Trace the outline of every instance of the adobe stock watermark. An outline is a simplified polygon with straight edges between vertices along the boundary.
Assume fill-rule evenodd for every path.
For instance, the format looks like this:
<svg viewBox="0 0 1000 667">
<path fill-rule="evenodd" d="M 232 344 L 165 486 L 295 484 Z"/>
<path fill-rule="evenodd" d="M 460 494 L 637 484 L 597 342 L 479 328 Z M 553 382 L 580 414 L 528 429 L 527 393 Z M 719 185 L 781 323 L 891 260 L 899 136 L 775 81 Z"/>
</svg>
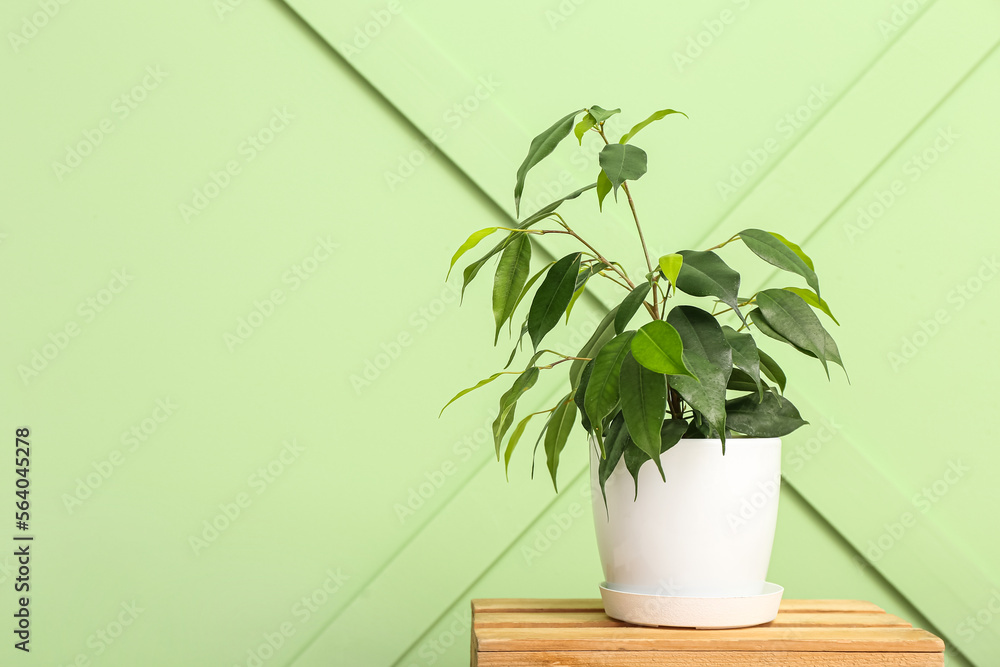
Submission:
<svg viewBox="0 0 1000 667">
<path fill-rule="evenodd" d="M 543 524 L 524 537 L 519 549 L 526 565 L 531 566 L 557 543 L 580 519 L 590 514 L 587 510 L 591 493 L 589 476 L 585 473 L 585 479 L 578 484 L 576 489 L 578 497 L 584 500 L 573 500 L 563 509 L 557 508 L 546 516 L 544 526 Z"/>
<path fill-rule="evenodd" d="M 825 445 L 833 441 L 837 436 L 842 428 L 841 424 L 837 423 L 834 417 L 824 418 L 817 428 L 813 429 L 813 435 L 803 443 L 796 444 L 792 449 L 786 448 L 783 457 L 786 465 L 791 466 L 793 472 L 800 472 L 805 466 L 810 461 L 822 450 Z"/>
<path fill-rule="evenodd" d="M 240 519 L 248 508 L 252 506 L 254 499 L 262 494 L 284 474 L 289 467 L 299 460 L 305 449 L 294 439 L 284 441 L 279 453 L 266 464 L 256 469 L 247 479 L 246 484 L 250 491 L 240 491 L 234 497 L 219 504 L 217 513 L 201 522 L 201 529 L 195 534 L 188 535 L 188 543 L 197 557 L 207 548 L 218 540 L 221 535 Z"/>
<path fill-rule="evenodd" d="M 468 647 L 469 635 L 471 628 L 471 608 L 467 603 L 461 611 L 455 610 L 434 627 L 439 629 L 424 640 L 414 651 L 421 660 L 420 664 L 412 661 L 407 663 L 406 667 L 430 666 L 435 664 L 456 644 Z"/>
<path fill-rule="evenodd" d="M 246 136 L 238 145 L 236 151 L 237 156 L 226 161 L 219 170 L 210 170 L 207 179 L 201 185 L 194 188 L 190 199 L 179 204 L 177 209 L 184 223 L 190 223 L 192 219 L 199 217 L 222 193 L 232 185 L 234 179 L 243 172 L 244 168 L 258 158 L 291 124 L 295 117 L 283 106 L 280 110 L 276 107 L 271 110 L 270 118 L 255 132 Z"/>
<path fill-rule="evenodd" d="M 1000 591 L 995 588 L 990 593 L 990 597 L 985 601 L 981 608 L 965 617 L 956 627 L 956 634 L 967 643 L 972 643 L 980 633 L 984 631 L 1000 614 Z"/>
<path fill-rule="evenodd" d="M 111 451 L 106 458 L 91 462 L 92 471 L 81 477 L 76 478 L 76 485 L 71 493 L 62 493 L 62 500 L 68 514 L 71 515 L 78 509 L 129 459 L 129 455 L 138 451 L 180 407 L 169 398 L 155 399 L 153 408 L 149 415 L 122 432 L 119 440 L 122 447 Z"/>
<path fill-rule="evenodd" d="M 17 31 L 9 31 L 7 36 L 13 52 L 17 53 L 39 34 L 61 11 L 63 6 L 67 5 L 72 0 L 38 0 L 37 5 L 39 9 L 23 17 Z"/>
<path fill-rule="evenodd" d="M 971 472 L 971 468 L 958 459 L 948 461 L 948 467 L 941 477 L 926 485 L 912 495 L 910 501 L 914 511 L 904 511 L 893 521 L 883 524 L 884 531 L 873 540 L 869 540 L 862 553 L 863 557 L 856 555 L 855 560 L 862 570 L 878 562 L 918 524 L 921 516 L 928 514 L 950 491 L 955 486 Z"/>
<path fill-rule="evenodd" d="M 353 58 L 359 55 L 388 28 L 394 18 L 402 13 L 403 7 L 399 0 L 389 0 L 384 6 L 370 11 L 369 14 L 371 18 L 355 28 L 352 38 L 349 42 L 340 42 L 339 49 L 342 54 L 349 58 Z"/>
<path fill-rule="evenodd" d="M 737 21 L 741 13 L 750 7 L 751 0 L 730 0 L 737 9 L 724 8 L 716 15 L 702 21 L 700 29 L 689 36 L 683 50 L 675 50 L 672 55 L 675 64 L 681 73 L 705 53 L 727 29 Z"/>
<path fill-rule="evenodd" d="M 90 651 L 77 653 L 64 667 L 91 667 L 93 660 L 102 656 L 109 650 L 136 621 L 145 610 L 133 600 L 128 602 L 121 602 L 118 610 L 110 621 L 95 630 L 86 640 L 86 646 Z M 62 662 L 58 667 L 63 667 Z"/>
<path fill-rule="evenodd" d="M 76 312 L 82 322 L 75 319 L 69 319 L 58 330 L 47 334 L 47 340 L 38 347 L 32 349 L 27 363 L 19 364 L 16 369 L 25 387 L 35 379 L 68 348 L 73 339 L 80 335 L 85 325 L 91 323 L 113 303 L 132 281 L 134 277 L 123 268 L 112 272 L 112 276 L 106 286 L 79 302 Z"/>
<path fill-rule="evenodd" d="M 933 142 L 923 150 L 910 156 L 901 167 L 902 175 L 907 179 L 896 178 L 884 189 L 877 190 L 868 204 L 857 207 L 857 215 L 855 221 L 846 223 L 844 229 L 847 238 L 852 244 L 878 222 L 895 203 L 909 191 L 907 183 L 916 183 L 955 143 L 960 136 L 949 127 L 940 128 Z"/>
<path fill-rule="evenodd" d="M 296 633 L 300 627 L 306 624 L 342 590 L 351 577 L 343 573 L 340 567 L 335 569 L 331 568 L 325 571 L 325 580 L 293 604 L 290 611 L 291 619 L 283 621 L 272 630 L 262 633 L 260 642 L 246 651 L 245 659 L 240 663 L 234 663 L 232 667 L 262 667 L 275 656 Z"/>
<path fill-rule="evenodd" d="M 564 23 L 576 12 L 578 8 L 585 4 L 587 0 L 561 0 L 558 4 L 551 8 L 545 10 L 544 16 L 551 30 L 555 31 L 560 25 Z"/>
<path fill-rule="evenodd" d="M 939 308 L 927 319 L 920 320 L 917 328 L 912 334 L 902 336 L 899 348 L 887 353 L 887 359 L 892 370 L 898 373 L 901 368 L 909 364 L 952 320 L 954 314 L 962 310 L 983 291 L 987 284 L 992 281 L 1000 270 L 1000 263 L 995 256 L 983 257 L 979 265 L 970 277 L 957 284 L 947 293 L 946 302 L 951 308 Z"/>
<path fill-rule="evenodd" d="M 317 237 L 316 242 L 311 252 L 290 266 L 281 276 L 280 281 L 285 288 L 278 287 L 271 290 L 265 298 L 253 300 L 253 307 L 247 315 L 238 317 L 235 330 L 223 332 L 223 340 L 231 353 L 250 339 L 257 330 L 274 315 L 277 309 L 286 303 L 288 295 L 300 289 L 303 284 L 314 276 L 322 266 L 332 258 L 335 250 L 339 249 L 340 245 L 332 241 L 331 235 L 324 237 Z"/>
<path fill-rule="evenodd" d="M 726 201 L 741 188 L 748 183 L 750 178 L 760 170 L 778 152 L 782 145 L 790 139 L 810 121 L 827 103 L 832 96 L 825 84 L 811 86 L 809 94 L 803 104 L 783 115 L 774 125 L 775 135 L 764 140 L 761 145 L 747 150 L 747 159 L 732 165 L 727 179 L 717 181 L 716 187 L 722 201 Z"/>
<path fill-rule="evenodd" d="M 418 147 L 397 158 L 395 169 L 385 170 L 382 174 L 390 192 L 394 191 L 434 154 L 447 140 L 450 132 L 457 131 L 502 85 L 493 75 L 479 77 L 473 92 L 452 105 L 442 113 L 442 126 L 438 126 L 429 133 L 429 139 L 422 140 Z"/>
<path fill-rule="evenodd" d="M 739 500 L 734 511 L 727 512 L 726 521 L 732 532 L 737 535 L 744 527 L 750 524 L 761 510 L 768 505 L 769 501 L 780 493 L 781 473 L 777 471 L 771 479 L 756 482 L 757 490 Z"/>
<path fill-rule="evenodd" d="M 236 9 L 245 4 L 245 0 L 213 0 L 212 6 L 220 22 L 224 21 L 229 14 L 233 13 Z"/>
<path fill-rule="evenodd" d="M 905 0 L 902 2 L 893 4 L 890 12 L 887 17 L 879 19 L 876 25 L 883 38 L 888 41 L 892 37 L 896 36 L 905 25 L 918 13 L 920 9 L 928 4 L 928 0 Z"/>
<path fill-rule="evenodd" d="M 83 129 L 80 139 L 65 146 L 62 161 L 56 159 L 52 163 L 53 171 L 59 182 L 63 181 L 66 177 L 85 162 L 105 140 L 112 133 L 156 90 L 170 74 L 157 65 L 147 67 L 139 83 L 117 97 L 110 105 L 110 114 L 101 119 L 94 126 Z"/>
</svg>

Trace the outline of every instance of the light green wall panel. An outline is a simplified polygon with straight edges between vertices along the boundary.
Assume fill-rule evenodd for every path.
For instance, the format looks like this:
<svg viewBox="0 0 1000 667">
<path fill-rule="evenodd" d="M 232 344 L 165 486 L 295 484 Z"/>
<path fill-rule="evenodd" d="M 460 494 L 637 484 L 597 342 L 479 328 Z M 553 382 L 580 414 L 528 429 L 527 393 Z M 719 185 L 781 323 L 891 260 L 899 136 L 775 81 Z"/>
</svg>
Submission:
<svg viewBox="0 0 1000 667">
<path fill-rule="evenodd" d="M 484 348 L 492 329 L 485 280 L 457 307 L 457 277 L 443 278 L 452 251 L 472 229 L 511 222 L 511 178 L 532 134 L 577 105 L 622 105 L 629 121 L 665 105 L 690 113 L 646 130 L 652 171 L 634 190 L 656 250 L 709 245 L 753 224 L 806 240 L 843 328 L 837 332 L 853 384 L 785 357 L 803 413 L 814 425 L 786 439 L 780 526 L 770 574 L 793 597 L 865 598 L 942 635 L 980 666 L 1000 655 L 1000 634 L 988 605 L 998 584 L 994 437 L 994 281 L 997 131 L 993 112 L 1000 73 L 1000 9 L 984 0 L 923 3 L 888 29 L 897 2 L 843 3 L 833 6 L 746 2 L 684 7 L 517 2 L 494 6 L 436 2 L 186 1 L 156 7 L 103 0 L 64 4 L 17 0 L 0 9 L 7 44 L 0 67 L 9 102 L 4 106 L 0 241 L 4 427 L 32 426 L 33 639 L 25 664 L 247 665 L 253 651 L 268 665 L 461 665 L 468 659 L 468 599 L 489 596 L 595 596 L 600 574 L 584 483 L 584 447 L 567 450 L 558 496 L 544 477 L 531 481 L 528 448 L 515 454 L 508 483 L 487 439 L 497 392 L 472 395 L 436 419 L 449 395 L 502 366 L 510 347 Z M 565 150 L 531 175 L 526 210 L 594 179 L 594 149 L 575 157 Z M 598 215 L 589 199 L 565 208 L 614 252 L 631 252 L 634 229 L 621 205 Z M 590 333 L 606 290 L 579 304 L 563 338 L 571 348 Z M 13 557 L 0 558 L 0 585 L 12 614 Z M 533 390 L 539 407 L 557 394 L 558 381 Z M 891 531 L 908 511 L 916 520 L 896 539 Z M 917 352 L 898 363 L 906 339 Z"/>
</svg>

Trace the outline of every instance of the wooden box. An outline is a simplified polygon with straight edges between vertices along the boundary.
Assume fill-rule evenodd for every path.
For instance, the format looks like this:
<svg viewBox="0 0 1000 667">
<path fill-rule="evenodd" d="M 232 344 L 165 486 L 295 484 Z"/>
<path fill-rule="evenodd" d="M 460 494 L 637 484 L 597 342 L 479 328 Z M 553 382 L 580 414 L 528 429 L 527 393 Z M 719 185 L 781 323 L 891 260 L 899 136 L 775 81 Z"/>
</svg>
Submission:
<svg viewBox="0 0 1000 667">
<path fill-rule="evenodd" d="M 642 627 L 617 621 L 605 616 L 600 599 L 481 599 L 472 601 L 472 667 L 523 667 L 544 665 L 732 667 L 745 666 L 931 667 L 944 665 L 944 643 L 933 634 L 916 628 L 869 602 L 846 600 L 783 600 L 777 619 L 769 624 L 744 629 L 704 630 Z"/>
</svg>

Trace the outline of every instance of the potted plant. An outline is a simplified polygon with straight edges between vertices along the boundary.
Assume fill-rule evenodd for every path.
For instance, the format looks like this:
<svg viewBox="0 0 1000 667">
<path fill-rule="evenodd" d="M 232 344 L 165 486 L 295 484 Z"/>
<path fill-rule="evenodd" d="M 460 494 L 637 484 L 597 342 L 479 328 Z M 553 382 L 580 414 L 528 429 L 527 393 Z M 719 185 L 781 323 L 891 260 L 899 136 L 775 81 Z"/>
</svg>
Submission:
<svg viewBox="0 0 1000 667">
<path fill-rule="evenodd" d="M 534 138 L 515 178 L 514 201 L 517 216 L 527 173 L 573 132 L 581 144 L 587 134 L 602 142 L 597 181 L 547 205 L 508 228 L 492 227 L 475 231 L 452 257 L 451 266 L 486 238 L 499 233 L 503 239 L 464 269 L 462 293 L 492 259 L 497 257 L 492 294 L 496 344 L 503 326 L 514 324 L 522 301 L 527 305 L 507 369 L 528 337 L 532 353 L 522 370 L 503 370 L 458 393 L 451 401 L 503 377 L 513 381 L 500 398 L 493 431 L 496 454 L 506 465 L 533 418 L 546 415 L 538 436 L 554 486 L 561 452 L 578 421 L 589 437 L 594 518 L 605 580 L 600 589 L 608 615 L 635 623 L 697 627 L 734 627 L 769 622 L 776 615 L 782 588 L 765 581 L 775 528 L 780 480 L 780 438 L 807 423 L 785 395 L 786 374 L 757 343 L 774 341 L 818 360 L 829 377 L 829 361 L 844 367 L 837 346 L 815 311 L 837 322 L 822 295 L 813 262 L 800 247 L 777 233 L 747 228 L 709 249 L 679 251 L 651 258 L 629 185 L 647 173 L 647 154 L 630 141 L 651 123 L 681 113 L 670 109 L 655 112 L 612 143 L 604 124 L 619 111 L 593 106 L 568 114 Z M 622 192 L 630 209 L 646 270 L 645 275 L 629 275 L 624 266 L 595 248 L 557 209 L 594 189 L 600 211 L 608 194 Z M 606 313 L 581 349 L 558 351 L 541 346 L 544 339 L 570 311 L 591 280 L 607 279 L 621 287 L 621 300 Z M 740 276 L 722 257 L 740 244 L 759 259 L 798 277 L 805 286 L 770 288 L 741 294 Z M 515 420 L 519 401 L 544 372 L 568 368 L 568 391 L 553 407 Z M 579 248 L 532 273 L 532 247 L 550 233 L 571 237 Z"/>
</svg>

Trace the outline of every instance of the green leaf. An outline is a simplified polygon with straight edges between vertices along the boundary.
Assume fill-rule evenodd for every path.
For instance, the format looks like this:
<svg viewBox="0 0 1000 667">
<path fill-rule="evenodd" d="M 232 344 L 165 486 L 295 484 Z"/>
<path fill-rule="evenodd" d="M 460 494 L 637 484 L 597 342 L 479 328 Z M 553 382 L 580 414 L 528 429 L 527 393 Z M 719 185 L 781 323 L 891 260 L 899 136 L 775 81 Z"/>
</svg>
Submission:
<svg viewBox="0 0 1000 667">
<path fill-rule="evenodd" d="M 765 261 L 783 270 L 797 274 L 805 278 L 809 286 L 819 295 L 819 280 L 811 266 L 811 259 L 808 263 L 802 258 L 808 259 L 797 245 L 788 243 L 784 238 L 769 232 L 757 229 L 747 229 L 740 232 L 739 236 L 747 247 Z"/>
<path fill-rule="evenodd" d="M 594 104 L 587 110 L 588 112 L 580 122 L 574 127 L 574 133 L 581 146 L 583 135 L 594 126 L 605 121 L 612 116 L 620 112 L 620 109 L 606 110 Z"/>
<path fill-rule="evenodd" d="M 686 375 L 697 380 L 684 363 L 683 354 L 683 343 L 676 329 L 667 322 L 660 320 L 655 320 L 640 328 L 631 342 L 631 351 L 636 360 L 645 367 L 657 373 L 675 375 Z"/>
<path fill-rule="evenodd" d="M 604 109 L 596 105 L 592 105 L 588 111 L 590 116 L 594 118 L 597 123 L 602 123 L 606 121 L 611 117 L 621 112 L 620 108 L 609 110 Z"/>
<path fill-rule="evenodd" d="M 576 302 L 584 292 L 586 284 L 593 275 L 608 267 L 608 265 L 601 262 L 594 262 L 581 270 L 576 279 L 575 288 L 576 288 L 566 309 L 566 323 L 568 323 L 571 312 Z"/>
<path fill-rule="evenodd" d="M 462 390 L 455 395 L 441 410 L 439 413 L 439 417 L 448 406 L 461 397 L 495 380 L 505 373 L 499 372 L 479 382 L 475 385 Z"/>
<path fill-rule="evenodd" d="M 606 173 L 602 169 L 600 173 L 596 184 L 597 194 L 599 202 L 599 210 L 603 212 L 603 202 L 607 195 L 612 189 L 612 184 Z"/>
<path fill-rule="evenodd" d="M 768 289 L 757 293 L 756 300 L 759 311 L 764 321 L 764 326 L 755 318 L 754 322 L 764 334 L 782 340 L 820 359 L 829 379 L 828 361 L 833 361 L 843 367 L 838 348 L 830 335 L 822 326 L 816 314 L 803 299 L 796 294 L 780 289 Z"/>
<path fill-rule="evenodd" d="M 512 324 L 514 314 L 521 302 L 537 280 L 555 263 L 551 262 L 543 267 L 530 278 L 524 285 L 514 304 L 514 306 L 510 314 L 510 320 Z M 526 320 L 521 334 L 522 338 L 526 330 Z"/>
<path fill-rule="evenodd" d="M 593 431 L 593 426 L 588 417 L 585 405 L 585 394 L 590 382 L 594 365 L 594 359 L 586 363 L 578 384 L 573 390 L 574 400 L 581 414 L 581 424 L 585 430 L 589 433 Z"/>
<path fill-rule="evenodd" d="M 815 308 L 820 310 L 826 314 L 840 327 L 840 324 L 832 313 L 827 302 L 819 297 L 816 293 L 809 289 L 793 287 L 785 287 L 784 289 L 800 296 L 806 303 Z"/>
<path fill-rule="evenodd" d="M 528 331 L 535 349 L 543 338 L 558 322 L 562 313 L 566 310 L 575 289 L 576 278 L 579 273 L 581 254 L 580 252 L 567 255 L 555 263 L 549 270 L 533 298 L 528 317 Z"/>
<path fill-rule="evenodd" d="M 732 269 L 717 255 L 711 251 L 698 251 L 687 250 L 679 252 L 684 259 L 677 277 L 676 288 L 693 296 L 713 296 L 732 308 L 742 320 L 743 316 L 738 307 L 738 294 L 740 283 L 740 275 Z"/>
<path fill-rule="evenodd" d="M 575 136 L 578 140 L 579 145 L 582 146 L 582 139 L 585 133 L 596 125 L 595 119 L 588 113 L 576 124 L 573 131 Z"/>
<path fill-rule="evenodd" d="M 767 391 L 761 401 L 752 396 L 744 396 L 728 401 L 726 405 L 728 427 L 732 430 L 750 437 L 767 438 L 786 435 L 808 422 L 802 420 L 798 411 L 792 403 L 783 397 L 778 397 Z"/>
<path fill-rule="evenodd" d="M 620 138 L 619 143 L 624 144 L 628 142 L 631 138 L 641 130 L 653 122 L 672 114 L 681 114 L 687 118 L 685 113 L 669 109 L 664 109 L 653 113 L 648 118 L 632 127 L 632 129 Z"/>
<path fill-rule="evenodd" d="M 783 243 L 795 253 L 810 269 L 815 270 L 814 264 L 812 259 L 804 253 L 800 246 L 790 241 L 779 233 L 774 232 L 770 232 L 772 235 Z"/>
<path fill-rule="evenodd" d="M 660 451 L 661 455 L 675 445 L 686 433 L 689 425 L 683 420 L 671 419 L 664 421 L 660 432 L 661 446 Z M 633 478 L 635 489 L 635 498 L 637 498 L 638 488 L 638 476 L 641 466 L 652 457 L 637 447 L 630 439 L 625 446 L 624 455 L 626 466 Z"/>
<path fill-rule="evenodd" d="M 636 286 L 624 299 L 618 308 L 614 323 L 615 332 L 620 333 L 625 330 L 629 323 L 641 306 L 651 287 L 647 281 Z"/>
<path fill-rule="evenodd" d="M 608 479 L 617 466 L 625 450 L 627 444 L 631 442 L 628 432 L 625 427 L 623 414 L 619 412 L 612 421 L 607 431 L 606 446 L 606 456 L 599 461 L 598 474 L 599 483 L 607 510 L 607 502 L 605 486 Z"/>
<path fill-rule="evenodd" d="M 678 332 L 683 342 L 686 366 L 693 371 L 698 380 L 683 376 L 670 376 L 670 384 L 693 409 L 701 413 L 707 421 L 719 434 L 724 448 L 726 419 L 725 409 L 726 389 L 732 369 L 732 350 L 715 317 L 700 308 L 682 305 L 674 307 L 668 314 L 667 320 Z"/>
<path fill-rule="evenodd" d="M 459 258 L 469 250 L 476 246 L 480 241 L 498 230 L 498 227 L 488 227 L 473 233 L 459 248 L 455 253 L 452 258 L 446 280 L 450 277 L 450 273 Z"/>
<path fill-rule="evenodd" d="M 763 397 L 763 387 L 760 377 L 760 360 L 756 344 L 751 334 L 738 332 L 727 325 L 721 327 L 727 341 L 732 349 L 732 362 L 734 367 L 744 372 L 753 382 L 760 397 Z"/>
<path fill-rule="evenodd" d="M 658 455 L 661 448 L 660 430 L 664 420 L 667 404 L 667 386 L 665 376 L 654 372 L 639 364 L 629 351 L 621 366 L 620 381 L 621 409 L 631 437 L 637 446 L 653 458 L 661 475 L 665 479 Z"/>
<path fill-rule="evenodd" d="M 500 331 L 504 323 L 513 315 L 517 300 L 525 285 L 528 276 L 531 258 L 531 243 L 527 234 L 519 234 L 517 238 L 505 248 L 498 264 L 495 276 L 492 298 L 492 308 L 495 321 L 495 346 L 498 340 Z"/>
<path fill-rule="evenodd" d="M 582 358 L 593 359 L 599 351 L 615 334 L 613 326 L 618 309 L 616 306 L 602 319 L 588 340 L 575 356 Z M 572 389 L 577 389 L 585 366 L 589 362 L 578 360 L 572 361 L 569 376 Z"/>
<path fill-rule="evenodd" d="M 577 410 L 576 406 L 568 394 L 553 412 L 551 421 L 545 435 L 545 440 L 544 444 L 547 464 L 556 492 L 558 492 L 557 479 L 557 471 L 560 454 L 565 445 L 575 420 Z"/>
<path fill-rule="evenodd" d="M 747 392 L 752 392 L 758 395 L 760 400 L 763 396 L 763 389 L 764 383 L 758 384 L 749 374 L 734 366 L 726 389 L 730 391 Z"/>
<path fill-rule="evenodd" d="M 509 464 L 512 454 L 522 435 L 528 423 L 534 416 L 548 412 L 546 411 L 539 411 L 528 415 L 519 422 L 511 434 L 506 448 L 504 452 L 505 475 L 509 482 Z"/>
<path fill-rule="evenodd" d="M 676 253 L 672 253 L 659 258 L 659 266 L 661 271 L 670 284 L 676 286 L 677 279 L 683 263 L 683 255 Z"/>
<path fill-rule="evenodd" d="M 646 173 L 647 167 L 647 155 L 643 150 L 631 145 L 615 144 L 608 144 L 602 149 L 599 155 L 599 163 L 612 185 L 615 192 L 625 180 L 636 180 Z"/>
<path fill-rule="evenodd" d="M 629 352 L 629 347 L 635 332 L 624 332 L 605 344 L 593 362 L 592 372 L 587 386 L 584 405 L 587 418 L 594 427 L 599 427 L 600 423 L 612 410 L 619 401 L 619 385 L 622 362 Z"/>
<path fill-rule="evenodd" d="M 786 385 L 786 377 L 783 371 L 774 359 L 758 348 L 758 354 L 760 361 L 760 368 L 769 379 L 777 384 L 783 393 Z"/>
<path fill-rule="evenodd" d="M 519 206 L 523 190 L 525 178 L 529 170 L 550 154 L 561 141 L 569 134 L 573 127 L 573 121 L 582 108 L 565 116 L 533 139 L 531 143 L 527 154 L 517 172 L 517 178 L 514 193 L 515 211 L 519 216 Z"/>
<path fill-rule="evenodd" d="M 516 225 L 519 230 L 527 229 L 550 215 L 564 202 L 577 198 L 583 193 L 598 186 L 596 182 L 577 190 L 562 198 L 551 202 Z M 512 232 L 482 257 L 466 267 L 463 273 L 464 277 L 462 289 L 462 298 L 466 288 L 477 275 L 480 270 L 487 262 L 492 257 L 503 250 L 517 237 L 523 235 L 519 232 Z"/>
<path fill-rule="evenodd" d="M 515 357 L 518 350 L 521 346 L 521 342 L 524 336 L 527 332 L 527 318 L 523 323 L 517 340 L 514 346 L 506 364 L 504 367 L 505 371 L 509 367 Z"/>
<path fill-rule="evenodd" d="M 500 460 L 501 441 L 513 422 L 517 402 L 523 393 L 534 385 L 539 375 L 539 369 L 532 365 L 518 376 L 509 390 L 502 395 L 499 405 L 499 412 L 492 425 L 497 460 Z"/>
</svg>

